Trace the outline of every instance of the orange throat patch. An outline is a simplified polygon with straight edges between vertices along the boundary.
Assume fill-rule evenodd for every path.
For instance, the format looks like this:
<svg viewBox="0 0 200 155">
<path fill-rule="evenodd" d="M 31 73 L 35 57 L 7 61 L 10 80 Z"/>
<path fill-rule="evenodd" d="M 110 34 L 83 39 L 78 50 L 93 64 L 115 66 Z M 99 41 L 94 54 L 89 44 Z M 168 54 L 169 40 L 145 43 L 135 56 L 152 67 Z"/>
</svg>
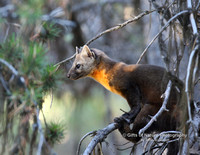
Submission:
<svg viewBox="0 0 200 155">
<path fill-rule="evenodd" d="M 112 75 L 109 75 L 107 74 L 105 69 L 101 69 L 103 70 L 97 70 L 93 71 L 93 73 L 88 76 L 91 77 L 101 84 L 102 85 L 107 89 L 110 91 L 123 97 L 123 95 L 117 90 L 116 90 L 114 86 L 110 86 L 109 83 L 112 78 L 113 78 Z"/>
</svg>

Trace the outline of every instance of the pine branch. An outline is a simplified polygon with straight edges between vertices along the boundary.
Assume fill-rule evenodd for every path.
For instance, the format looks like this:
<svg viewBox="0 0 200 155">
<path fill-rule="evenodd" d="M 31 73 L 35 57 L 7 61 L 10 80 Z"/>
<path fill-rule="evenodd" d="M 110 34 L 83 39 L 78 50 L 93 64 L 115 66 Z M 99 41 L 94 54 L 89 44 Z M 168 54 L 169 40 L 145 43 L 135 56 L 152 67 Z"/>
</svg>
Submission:
<svg viewBox="0 0 200 155">
<path fill-rule="evenodd" d="M 16 76 L 18 75 L 18 72 L 13 66 L 3 59 L 0 58 L 0 63 L 1 63 L 8 67 L 11 72 Z"/>
</svg>

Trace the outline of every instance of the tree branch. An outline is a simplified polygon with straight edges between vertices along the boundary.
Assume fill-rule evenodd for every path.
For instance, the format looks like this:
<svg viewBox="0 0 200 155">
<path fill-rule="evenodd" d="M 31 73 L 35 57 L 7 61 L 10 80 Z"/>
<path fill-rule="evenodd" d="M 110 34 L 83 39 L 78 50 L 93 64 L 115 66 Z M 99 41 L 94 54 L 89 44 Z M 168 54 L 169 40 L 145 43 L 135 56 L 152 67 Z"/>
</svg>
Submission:
<svg viewBox="0 0 200 155">
<path fill-rule="evenodd" d="M 142 18 L 142 17 L 155 11 L 156 10 L 151 10 L 153 11 L 146 11 L 131 19 L 130 19 L 123 23 L 119 24 L 118 25 L 104 31 L 100 33 L 87 42 L 86 45 L 88 45 L 95 40 L 99 38 L 105 34 L 110 32 L 115 31 L 122 28 L 128 24 L 138 20 Z"/>
<path fill-rule="evenodd" d="M 161 29 L 157 34 L 151 41 L 148 45 L 144 50 L 138 60 L 136 64 L 139 64 L 141 60 L 147 51 L 153 43 L 164 30 L 168 27 L 170 23 L 181 15 L 190 12 L 187 10 L 183 10 L 185 11 L 182 11 L 178 13 L 168 20 L 168 21 Z"/>
<path fill-rule="evenodd" d="M 61 64 L 65 62 L 69 61 L 75 57 L 76 55 L 76 53 L 70 57 L 63 60 L 54 65 L 54 67 L 57 67 L 57 70 Z"/>
<path fill-rule="evenodd" d="M 198 33 L 198 32 L 196 24 L 194 17 L 193 11 L 192 13 L 191 11 L 190 16 L 190 21 L 193 31 L 193 35 L 195 35 L 195 37 Z M 191 10 L 192 11 L 192 4 L 191 0 L 187 0 L 187 6 L 188 10 Z"/>
<path fill-rule="evenodd" d="M 119 24 L 118 25 L 104 31 L 100 33 L 87 42 L 86 45 L 88 45 L 94 41 L 95 40 L 99 38 L 105 34 L 110 32 L 115 31 L 121 28 L 122 28 L 128 24 L 138 20 L 144 16 L 151 13 L 155 11 L 156 10 L 151 10 L 153 11 L 146 11 L 131 19 L 126 21 L 126 22 Z M 58 65 L 58 69 L 60 65 L 65 62 L 69 61 L 75 57 L 76 55 L 76 53 L 70 57 L 63 60 L 54 65 L 54 67 L 57 67 Z"/>
<path fill-rule="evenodd" d="M 94 149 L 95 147 L 98 143 L 103 141 L 107 136 L 109 134 L 113 131 L 117 129 L 118 128 L 118 124 L 116 123 L 112 123 L 108 125 L 108 126 L 101 130 L 98 130 L 97 133 L 87 147 L 84 152 L 83 155 L 87 155 L 91 154 L 91 153 Z"/>
<path fill-rule="evenodd" d="M 37 121 L 38 131 L 40 132 L 39 145 L 38 143 L 37 155 L 41 155 L 42 148 L 44 141 L 45 137 L 44 139 L 44 136 L 41 123 L 39 117 L 39 108 L 37 108 L 37 103 L 35 103 L 36 109 L 36 113 Z"/>
<path fill-rule="evenodd" d="M 173 82 L 169 81 L 167 87 L 167 88 L 164 94 L 165 98 L 161 107 L 157 113 L 153 116 L 146 126 L 141 129 L 140 128 L 139 135 L 145 134 L 143 133 L 152 125 L 154 121 L 157 121 L 157 118 L 165 111 L 167 111 L 166 106 L 169 98 L 172 85 L 172 83 Z"/>
<path fill-rule="evenodd" d="M 79 142 L 78 147 L 76 154 L 77 155 L 79 155 L 80 151 L 80 146 L 81 148 L 82 141 L 90 135 L 92 135 L 96 134 L 97 131 L 95 130 L 96 131 L 92 131 L 83 136 Z"/>
<path fill-rule="evenodd" d="M 193 82 L 192 84 L 193 78 L 193 74 L 195 62 L 197 55 L 199 52 L 199 45 L 197 44 L 194 49 L 191 53 L 189 59 L 187 70 L 185 85 L 185 89 L 187 100 L 188 109 L 189 121 L 188 119 L 189 123 L 192 122 L 191 105 L 190 107 L 191 95 L 192 95 L 191 92 L 192 87 L 194 84 Z"/>
<path fill-rule="evenodd" d="M 19 78 L 19 81 L 22 83 L 25 88 L 26 86 L 24 77 L 19 75 L 18 71 L 10 64 L 5 60 L 0 58 L 0 63 L 1 63 L 8 67 L 10 71 L 15 75 L 13 76 Z"/>
<path fill-rule="evenodd" d="M 38 131 L 40 134 L 40 136 L 38 146 L 36 155 L 41 155 L 42 153 L 42 148 L 44 144 L 45 144 L 50 152 L 51 155 L 56 155 L 56 154 L 52 148 L 50 147 L 46 141 L 43 131 L 41 123 L 39 117 L 39 111 L 40 111 L 38 107 L 36 106 L 38 105 L 37 102 L 33 101 L 36 107 L 36 117 L 37 121 L 36 119 L 38 130 Z"/>
<path fill-rule="evenodd" d="M 13 66 L 3 59 L 0 58 L 0 63 L 1 63 L 7 66 L 12 72 L 16 77 L 18 74 L 18 72 Z"/>
</svg>

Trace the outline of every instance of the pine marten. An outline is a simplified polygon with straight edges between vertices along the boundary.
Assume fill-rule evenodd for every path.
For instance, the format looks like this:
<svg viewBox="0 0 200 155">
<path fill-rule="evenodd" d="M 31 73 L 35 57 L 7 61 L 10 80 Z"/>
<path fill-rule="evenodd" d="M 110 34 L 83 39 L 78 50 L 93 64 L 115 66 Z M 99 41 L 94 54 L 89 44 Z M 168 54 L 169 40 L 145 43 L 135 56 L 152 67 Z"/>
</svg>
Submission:
<svg viewBox="0 0 200 155">
<path fill-rule="evenodd" d="M 91 49 L 85 44 L 82 49 L 76 49 L 77 54 L 70 70 L 68 73 L 68 78 L 75 80 L 85 77 L 90 77 L 92 78 L 101 84 L 107 89 L 114 93 L 119 95 L 126 99 L 130 107 L 130 112 L 126 113 L 121 117 L 114 120 L 122 124 L 119 130 L 122 134 L 127 133 L 133 133 L 138 134 L 140 129 L 146 125 L 152 117 L 157 113 L 161 106 L 163 102 L 163 98 L 162 96 L 166 89 L 169 79 L 173 83 L 169 99 L 167 105 L 167 109 L 170 111 L 163 112 L 156 122 L 154 122 L 150 128 L 145 132 L 176 130 L 177 124 L 181 123 L 180 122 L 180 111 L 177 103 L 179 102 L 183 85 L 181 81 L 177 79 L 168 73 L 164 68 L 152 65 L 137 64 L 129 65 L 122 62 L 117 62 L 108 57 L 105 53 L 100 50 L 96 49 Z M 132 137 L 125 136 L 125 138 L 133 142 L 137 142 L 140 138 L 139 135 Z M 123 117 L 124 119 L 129 118 L 127 119 L 131 121 L 123 121 Z M 130 130 L 130 124 L 133 123 L 133 126 Z"/>
</svg>

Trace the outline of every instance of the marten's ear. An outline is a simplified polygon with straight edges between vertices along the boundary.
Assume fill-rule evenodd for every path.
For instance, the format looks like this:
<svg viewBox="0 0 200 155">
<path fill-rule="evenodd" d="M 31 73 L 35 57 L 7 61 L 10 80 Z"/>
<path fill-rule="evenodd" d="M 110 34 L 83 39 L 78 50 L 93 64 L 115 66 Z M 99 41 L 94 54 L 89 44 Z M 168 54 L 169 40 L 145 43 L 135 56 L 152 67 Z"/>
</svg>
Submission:
<svg viewBox="0 0 200 155">
<path fill-rule="evenodd" d="M 82 49 L 81 54 L 86 55 L 89 57 L 93 57 L 94 55 L 91 51 L 87 45 L 84 45 Z"/>
<path fill-rule="evenodd" d="M 76 54 L 79 54 L 80 53 L 80 49 L 76 46 Z"/>
</svg>

